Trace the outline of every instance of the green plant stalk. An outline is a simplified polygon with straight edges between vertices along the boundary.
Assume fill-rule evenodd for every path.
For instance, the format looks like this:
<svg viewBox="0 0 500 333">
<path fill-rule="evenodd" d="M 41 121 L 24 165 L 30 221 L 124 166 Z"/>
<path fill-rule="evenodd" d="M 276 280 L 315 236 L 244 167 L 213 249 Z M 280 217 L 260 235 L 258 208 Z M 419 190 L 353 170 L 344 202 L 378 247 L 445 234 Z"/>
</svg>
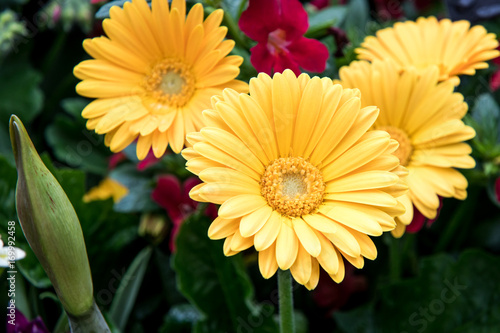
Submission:
<svg viewBox="0 0 500 333">
<path fill-rule="evenodd" d="M 79 316 L 75 316 L 68 314 L 69 323 L 70 327 L 72 333 L 106 333 L 111 332 L 101 312 L 95 302 L 94 300 L 92 306 L 89 311 Z"/>
<path fill-rule="evenodd" d="M 402 255 L 401 250 L 401 244 L 400 239 L 396 238 L 391 235 L 388 235 L 389 239 L 389 260 L 390 270 L 389 268 L 391 282 L 396 282 L 400 280 L 402 271 L 401 262 Z"/>
<path fill-rule="evenodd" d="M 293 305 L 293 298 L 292 281 L 291 274 L 289 270 L 284 271 L 278 268 L 278 280 L 279 302 L 279 311 L 280 333 L 295 333 L 295 323 Z"/>
</svg>

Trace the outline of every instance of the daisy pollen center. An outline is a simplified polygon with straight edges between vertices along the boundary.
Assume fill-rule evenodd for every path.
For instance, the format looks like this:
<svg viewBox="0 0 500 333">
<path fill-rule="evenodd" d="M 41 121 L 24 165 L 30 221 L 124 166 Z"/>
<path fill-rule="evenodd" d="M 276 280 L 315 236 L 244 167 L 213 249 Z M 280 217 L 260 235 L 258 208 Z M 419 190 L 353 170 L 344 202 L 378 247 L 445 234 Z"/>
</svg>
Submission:
<svg viewBox="0 0 500 333">
<path fill-rule="evenodd" d="M 390 135 L 392 139 L 398 141 L 399 145 L 398 149 L 392 154 L 400 159 L 400 165 L 407 166 L 410 160 L 413 151 L 413 147 L 409 138 L 405 131 L 404 131 L 399 128 L 391 126 L 383 126 L 376 129 L 381 130 L 387 131 Z"/>
<path fill-rule="evenodd" d="M 297 217 L 309 214 L 313 212 L 320 206 L 323 201 L 325 186 L 322 175 L 319 169 L 301 157 L 288 157 L 286 158 L 279 158 L 271 162 L 267 167 L 261 179 L 261 193 L 268 203 L 269 206 L 281 214 L 290 217 Z"/>
<path fill-rule="evenodd" d="M 154 66 L 149 74 L 145 79 L 144 87 L 147 95 L 157 102 L 172 107 L 182 107 L 190 100 L 195 90 L 195 80 L 189 67 L 181 61 L 176 59 L 165 59 Z"/>
</svg>

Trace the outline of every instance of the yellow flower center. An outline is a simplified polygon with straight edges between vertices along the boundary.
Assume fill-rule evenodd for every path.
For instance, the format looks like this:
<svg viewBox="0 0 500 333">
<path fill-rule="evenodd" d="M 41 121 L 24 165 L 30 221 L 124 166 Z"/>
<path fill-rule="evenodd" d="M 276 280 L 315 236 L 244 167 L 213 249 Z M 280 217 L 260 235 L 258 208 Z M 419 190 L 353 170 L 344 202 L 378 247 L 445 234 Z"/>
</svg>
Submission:
<svg viewBox="0 0 500 333">
<path fill-rule="evenodd" d="M 311 213 L 319 207 L 323 201 L 325 186 L 320 170 L 301 157 L 289 157 L 287 158 L 279 158 L 270 163 L 267 167 L 261 179 L 261 194 L 267 201 L 270 207 L 283 215 L 291 217 L 297 217 Z"/>
<path fill-rule="evenodd" d="M 399 128 L 391 126 L 381 126 L 376 129 L 386 131 L 390 134 L 391 138 L 398 141 L 399 145 L 398 149 L 393 153 L 400 160 L 400 164 L 404 166 L 408 165 L 413 151 L 413 147 L 410 140 L 408 136 L 404 131 Z"/>
<path fill-rule="evenodd" d="M 189 67 L 181 61 L 174 59 L 166 59 L 154 66 L 150 73 L 145 79 L 144 87 L 147 95 L 157 103 L 160 103 L 172 107 L 182 107 L 190 100 L 195 90 L 195 79 Z"/>
</svg>

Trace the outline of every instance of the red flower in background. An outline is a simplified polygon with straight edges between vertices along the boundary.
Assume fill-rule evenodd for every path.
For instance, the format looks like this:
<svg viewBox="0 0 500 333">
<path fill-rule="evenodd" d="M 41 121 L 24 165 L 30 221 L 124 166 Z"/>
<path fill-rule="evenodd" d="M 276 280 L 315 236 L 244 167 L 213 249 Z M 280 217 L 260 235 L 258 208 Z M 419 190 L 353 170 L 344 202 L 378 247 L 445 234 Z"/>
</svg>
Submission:
<svg viewBox="0 0 500 333">
<path fill-rule="evenodd" d="M 9 324 L 7 321 L 6 328 L 6 332 L 9 333 L 49 333 L 49 332 L 40 316 L 37 317 L 31 321 L 26 318 L 21 311 L 20 312 L 16 307 L 15 312 L 15 325 Z M 9 319 L 9 315 L 6 317 Z"/>
<path fill-rule="evenodd" d="M 350 264 L 346 263 L 345 268 L 345 276 L 343 281 L 339 284 L 332 280 L 324 270 L 320 271 L 320 279 L 317 287 L 313 293 L 313 298 L 318 306 L 327 310 L 327 316 L 331 316 L 332 312 L 336 311 L 343 307 L 354 293 L 361 292 L 367 290 L 368 285 L 366 277 L 359 275 L 355 275 L 355 268 Z"/>
<path fill-rule="evenodd" d="M 498 203 L 500 203 L 500 178 L 497 178 L 495 182 L 495 196 Z"/>
<path fill-rule="evenodd" d="M 155 157 L 153 152 L 151 149 L 145 159 L 138 162 L 136 166 L 136 167 L 138 171 L 142 171 L 154 165 L 160 161 L 160 159 Z M 109 157 L 108 168 L 109 170 L 113 170 L 119 164 L 123 161 L 129 160 L 124 152 L 119 152 L 111 155 L 110 159 Z"/>
<path fill-rule="evenodd" d="M 496 89 L 500 88 L 500 69 L 497 67 L 500 67 L 500 57 L 498 57 L 492 60 L 492 62 L 496 64 L 497 68 L 497 69 L 492 75 L 490 79 L 490 89 L 493 91 L 498 90 Z M 500 46 L 496 48 L 500 50 Z"/>
<path fill-rule="evenodd" d="M 330 4 L 330 0 L 311 0 L 310 3 L 312 5 L 317 9 L 320 10 L 325 8 L 329 6 Z"/>
<path fill-rule="evenodd" d="M 270 75 L 274 72 L 281 72 L 288 68 L 298 76 L 301 72 L 300 68 L 313 72 L 324 72 L 329 54 L 328 49 L 319 41 L 303 37 L 308 28 L 308 16 L 301 3 L 297 0 L 250 0 L 248 9 L 243 12 L 239 21 L 239 27 L 250 38 L 258 42 L 256 46 L 251 49 L 251 62 L 257 71 L 266 73 Z"/>
<path fill-rule="evenodd" d="M 189 191 L 195 186 L 200 184 L 200 180 L 194 177 L 188 178 L 182 185 L 175 176 L 169 175 L 159 177 L 156 188 L 152 192 L 152 199 L 159 205 L 166 210 L 167 214 L 172 222 L 172 227 L 169 244 L 171 251 L 175 251 L 175 242 L 180 226 L 196 209 L 198 202 L 193 201 L 189 196 Z M 205 211 L 206 215 L 213 219 L 217 218 L 217 209 L 215 205 L 210 204 Z"/>
<path fill-rule="evenodd" d="M 440 203 L 438 208 L 436 217 L 433 219 L 429 219 L 424 216 L 415 206 L 413 207 L 414 213 L 413 219 L 411 223 L 406 227 L 406 232 L 411 233 L 416 233 L 421 230 L 424 226 L 424 225 L 428 228 L 436 221 L 442 208 L 443 202 L 441 197 L 439 197 Z"/>
<path fill-rule="evenodd" d="M 377 12 L 378 16 L 384 20 L 389 20 L 402 18 L 403 16 L 402 1 L 398 0 L 374 0 L 375 7 Z"/>
<path fill-rule="evenodd" d="M 148 153 L 145 159 L 143 160 L 138 162 L 137 165 L 137 170 L 142 171 L 159 162 L 161 158 L 157 158 L 154 154 L 152 148 Z M 164 153 L 167 154 L 168 152 Z"/>
</svg>

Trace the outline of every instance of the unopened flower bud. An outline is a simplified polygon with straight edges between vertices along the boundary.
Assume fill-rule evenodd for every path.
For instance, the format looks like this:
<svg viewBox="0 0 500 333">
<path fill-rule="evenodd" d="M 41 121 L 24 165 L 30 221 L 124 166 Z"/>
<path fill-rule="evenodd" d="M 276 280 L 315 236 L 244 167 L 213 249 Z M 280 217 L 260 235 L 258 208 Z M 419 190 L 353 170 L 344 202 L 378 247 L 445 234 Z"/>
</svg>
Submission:
<svg viewBox="0 0 500 333">
<path fill-rule="evenodd" d="M 14 114 L 10 120 L 10 135 L 18 173 L 18 178 L 16 192 L 16 206 L 21 226 L 27 240 L 50 279 L 65 310 L 73 316 L 79 316 L 90 310 L 93 305 L 93 288 L 88 259 L 82 231 L 78 218 L 71 203 L 60 185 L 41 160 L 22 123 Z"/>
</svg>

